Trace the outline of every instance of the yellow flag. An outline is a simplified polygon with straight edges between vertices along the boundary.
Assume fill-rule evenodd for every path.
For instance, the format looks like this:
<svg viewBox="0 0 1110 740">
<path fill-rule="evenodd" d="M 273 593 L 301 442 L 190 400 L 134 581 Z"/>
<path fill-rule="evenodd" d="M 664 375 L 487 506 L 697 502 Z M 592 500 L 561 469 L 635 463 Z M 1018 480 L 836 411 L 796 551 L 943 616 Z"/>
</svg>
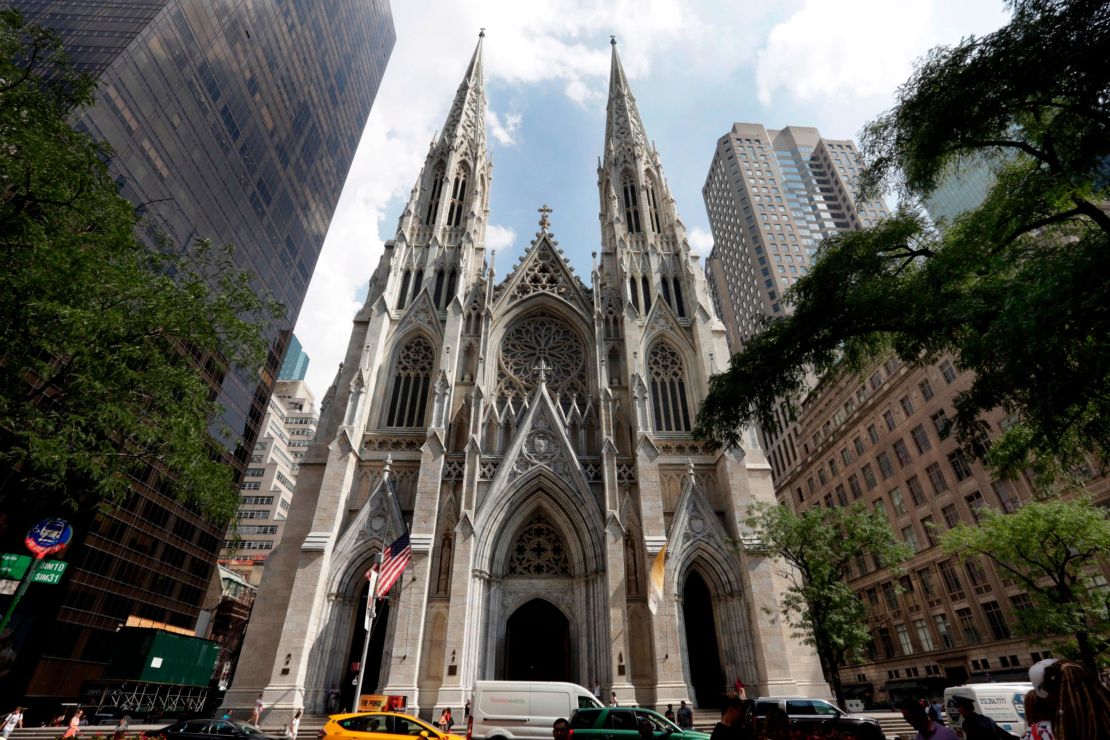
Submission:
<svg viewBox="0 0 1110 740">
<path fill-rule="evenodd" d="M 664 578 L 665 570 L 666 542 L 664 544 L 654 561 L 651 571 L 648 601 L 648 605 L 650 610 L 653 615 L 657 612 L 659 606 L 662 602 L 664 593 Z"/>
</svg>

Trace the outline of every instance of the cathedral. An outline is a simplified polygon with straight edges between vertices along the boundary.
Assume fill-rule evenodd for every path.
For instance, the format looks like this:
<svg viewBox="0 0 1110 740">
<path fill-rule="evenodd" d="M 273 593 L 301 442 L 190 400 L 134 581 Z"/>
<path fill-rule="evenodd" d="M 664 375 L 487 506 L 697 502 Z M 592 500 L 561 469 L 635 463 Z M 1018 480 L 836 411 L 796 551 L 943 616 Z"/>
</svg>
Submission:
<svg viewBox="0 0 1110 740">
<path fill-rule="evenodd" d="M 492 169 L 486 139 L 481 37 L 441 132 L 433 142 L 395 231 L 371 277 L 365 304 L 354 318 L 347 355 L 326 395 L 316 437 L 303 460 L 283 539 L 268 561 L 226 707 L 249 708 L 261 692 L 272 724 L 297 708 L 323 713 L 332 686 L 350 708 L 362 652 L 368 569 L 382 550 L 408 530 L 413 560 L 380 607 L 370 635 L 363 693 L 403 695 L 412 713 L 463 705 L 477 679 L 564 680 L 613 692 L 621 704 L 659 706 L 684 700 L 711 706 L 740 678 L 751 695 L 828 695 L 817 657 L 771 612 L 787 585 L 781 565 L 761 553 L 742 523 L 750 503 L 774 500 L 769 464 L 751 432 L 742 448 L 711 451 L 690 434 L 711 374 L 724 369 L 729 358 L 723 325 L 715 315 L 697 256 L 692 255 L 656 150 L 650 144 L 613 41 L 606 125 L 598 178 L 601 245 L 587 282 L 574 273 L 555 238 L 546 206 L 530 248 L 508 274 L 498 279 L 485 243 Z M 664 549 L 663 599 L 648 607 L 651 566 Z"/>
</svg>

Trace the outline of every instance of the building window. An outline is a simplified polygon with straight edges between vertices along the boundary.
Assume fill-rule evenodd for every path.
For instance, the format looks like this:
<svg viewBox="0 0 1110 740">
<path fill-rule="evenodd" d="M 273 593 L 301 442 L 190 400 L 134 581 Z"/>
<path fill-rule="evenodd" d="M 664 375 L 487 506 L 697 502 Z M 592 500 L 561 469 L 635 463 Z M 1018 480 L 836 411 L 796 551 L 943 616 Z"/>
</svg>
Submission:
<svg viewBox="0 0 1110 740">
<path fill-rule="evenodd" d="M 894 475 L 894 469 L 888 456 L 884 451 L 876 457 L 876 461 L 879 466 L 883 479 L 887 479 Z"/>
<path fill-rule="evenodd" d="M 955 646 L 955 641 L 952 635 L 950 624 L 945 614 L 938 614 L 933 617 L 935 626 L 942 643 L 945 648 L 951 648 Z"/>
<path fill-rule="evenodd" d="M 862 489 L 857 475 L 851 474 L 848 479 L 849 488 L 853 499 L 860 499 L 862 496 Z"/>
<path fill-rule="evenodd" d="M 451 227 L 458 227 L 461 225 L 464 211 L 468 184 L 468 171 L 465 165 L 460 165 L 456 173 L 449 209 L 448 218 L 448 225 Z"/>
<path fill-rule="evenodd" d="M 901 531 L 903 541 L 910 545 L 914 553 L 918 552 L 920 550 L 920 546 L 916 536 L 916 534 L 912 525 L 904 527 Z"/>
<path fill-rule="evenodd" d="M 951 384 L 957 378 L 957 372 L 951 361 L 946 359 L 938 367 L 943 377 L 947 384 Z"/>
<path fill-rule="evenodd" d="M 895 628 L 902 651 L 906 655 L 912 655 L 913 651 L 913 647 L 908 629 L 905 624 L 896 624 Z"/>
<path fill-rule="evenodd" d="M 622 190 L 625 213 L 625 221 L 628 232 L 636 234 L 642 233 L 639 210 L 637 190 L 635 182 L 631 174 L 626 172 L 622 180 Z"/>
<path fill-rule="evenodd" d="M 972 472 L 961 450 L 957 449 L 947 456 L 949 462 L 957 481 L 962 481 L 972 476 Z"/>
<path fill-rule="evenodd" d="M 896 424 L 893 414 L 889 408 L 883 412 L 883 418 L 885 423 L 888 430 L 892 430 L 895 428 Z"/>
<path fill-rule="evenodd" d="M 640 306 L 639 293 L 637 284 L 637 280 L 635 276 L 629 276 L 629 290 L 630 300 L 638 313 L 641 312 Z"/>
<path fill-rule="evenodd" d="M 912 460 L 907 447 L 902 439 L 898 439 L 893 446 L 895 453 L 901 467 L 905 467 L 911 464 Z"/>
<path fill-rule="evenodd" d="M 645 178 L 647 185 L 647 199 L 648 203 L 650 220 L 652 229 L 655 233 L 662 233 L 656 192 L 653 179 L 649 174 Z"/>
<path fill-rule="evenodd" d="M 867 432 L 870 440 L 872 444 L 877 444 L 880 438 L 876 428 L 874 424 L 868 425 Z"/>
<path fill-rule="evenodd" d="M 656 432 L 687 432 L 691 429 L 686 390 L 684 366 L 677 352 L 664 343 L 658 343 L 649 353 L 648 368 L 651 379 L 651 390 Z"/>
<path fill-rule="evenodd" d="M 424 426 L 424 418 L 429 392 L 430 378 L 435 358 L 431 343 L 425 337 L 417 336 L 404 345 L 398 354 L 393 376 L 393 383 L 386 423 L 388 427 L 413 427 Z"/>
<path fill-rule="evenodd" d="M 992 482 L 992 487 L 1001 505 L 1003 511 L 1008 514 L 1013 513 L 1020 507 L 1020 501 L 1014 489 L 1012 482 L 1008 481 L 997 480 Z"/>
<path fill-rule="evenodd" d="M 931 449 L 931 443 L 923 426 L 919 424 L 911 430 L 911 436 L 915 444 L 915 446 L 919 454 L 923 454 L 927 451 Z"/>
<path fill-rule="evenodd" d="M 935 646 L 933 642 L 931 632 L 930 632 L 926 621 L 922 619 L 914 620 L 914 627 L 919 642 L 924 652 L 929 652 L 934 650 Z"/>
<path fill-rule="evenodd" d="M 925 533 L 926 539 L 930 547 L 937 545 L 935 521 L 931 515 L 926 515 L 919 520 Z"/>
<path fill-rule="evenodd" d="M 964 498 L 977 524 L 983 517 L 982 509 L 986 506 L 985 500 L 980 491 L 976 490 Z"/>
<path fill-rule="evenodd" d="M 422 283 L 423 277 L 423 269 L 406 269 L 403 274 L 402 280 L 398 295 L 397 310 L 404 309 L 407 304 L 410 295 L 414 298 L 418 293 Z"/>
<path fill-rule="evenodd" d="M 932 572 L 928 569 L 922 569 L 917 571 L 918 580 L 920 584 L 922 593 L 927 599 L 933 598 L 937 595 Z"/>
<path fill-rule="evenodd" d="M 946 590 L 952 600 L 964 600 L 965 594 L 962 585 L 955 567 L 951 560 L 946 560 L 937 564 Z"/>
<path fill-rule="evenodd" d="M 425 220 L 426 226 L 433 226 L 437 217 L 441 198 L 443 184 L 445 177 L 445 169 L 442 161 L 435 169 Z"/>
<path fill-rule="evenodd" d="M 980 634 L 974 623 L 972 612 L 970 608 L 963 608 L 956 611 L 958 621 L 962 633 L 967 644 L 978 644 L 982 639 Z"/>
<path fill-rule="evenodd" d="M 1019 593 L 1010 597 L 1011 604 L 1014 611 L 1019 612 L 1033 608 L 1032 602 L 1029 596 L 1025 593 Z"/>
<path fill-rule="evenodd" d="M 842 460 L 845 466 L 850 465 L 853 459 L 851 454 L 847 447 L 841 448 L 840 455 Z"/>
<path fill-rule="evenodd" d="M 889 495 L 893 506 L 896 512 L 899 516 L 907 514 L 907 512 L 900 489 L 896 487 L 889 492 Z"/>
<path fill-rule="evenodd" d="M 938 438 L 942 440 L 947 438 L 951 431 L 951 421 L 947 416 L 944 410 L 942 409 L 934 413 L 930 417 L 938 435 Z"/>
<path fill-rule="evenodd" d="M 926 499 L 923 488 L 918 478 L 915 475 L 906 480 L 906 486 L 910 493 L 915 506 L 920 506 L 926 504 Z"/>
<path fill-rule="evenodd" d="M 910 398 L 907 394 L 901 398 L 899 402 L 903 412 L 907 418 L 913 414 L 914 408 Z"/>
<path fill-rule="evenodd" d="M 953 528 L 959 525 L 961 522 L 958 512 L 954 504 L 948 504 L 942 508 L 942 515 L 948 528 Z"/>
<path fill-rule="evenodd" d="M 986 590 L 990 591 L 987 581 L 987 576 L 986 572 L 978 558 L 972 557 L 965 561 L 964 566 L 971 586 L 978 592 L 980 587 L 987 585 L 988 587 Z"/>
<path fill-rule="evenodd" d="M 927 401 L 933 398 L 935 394 L 932 386 L 929 380 L 926 378 L 919 382 L 918 387 L 922 395 L 923 400 Z"/>
<path fill-rule="evenodd" d="M 899 607 L 893 583 L 894 582 L 888 581 L 881 585 L 881 588 L 885 604 L 888 610 L 893 611 L 897 611 Z"/>
<path fill-rule="evenodd" d="M 932 463 L 925 469 L 935 493 L 939 494 L 948 489 L 948 485 L 942 470 L 937 463 Z"/>
<path fill-rule="evenodd" d="M 878 485 L 872 468 L 870 464 L 866 464 L 862 466 L 861 471 L 868 491 L 872 490 Z"/>
<path fill-rule="evenodd" d="M 863 455 L 865 449 L 864 444 L 859 436 L 856 436 L 853 441 L 853 443 L 857 456 Z"/>
</svg>

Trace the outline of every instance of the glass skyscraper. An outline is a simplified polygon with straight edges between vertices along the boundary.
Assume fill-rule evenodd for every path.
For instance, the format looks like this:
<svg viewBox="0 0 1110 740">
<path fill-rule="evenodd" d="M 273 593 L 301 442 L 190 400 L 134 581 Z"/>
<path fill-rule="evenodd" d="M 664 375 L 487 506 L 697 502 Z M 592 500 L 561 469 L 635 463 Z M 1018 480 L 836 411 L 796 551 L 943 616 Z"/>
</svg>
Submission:
<svg viewBox="0 0 1110 740">
<path fill-rule="evenodd" d="M 235 245 L 238 264 L 253 275 L 256 289 L 267 290 L 287 307 L 287 316 L 273 329 L 267 367 L 238 369 L 208 378 L 221 387 L 219 399 L 226 410 L 222 420 L 234 433 L 226 443 L 228 458 L 241 472 L 253 449 L 278 372 L 337 201 L 396 38 L 388 0 L 271 0 L 14 0 L 27 20 L 57 30 L 76 65 L 99 78 L 97 103 L 75 122 L 115 150 L 111 166 L 123 194 L 146 214 L 148 235 L 162 233 L 183 250 L 199 237 Z M 82 524 L 82 539 L 67 555 L 71 564 L 62 588 L 36 604 L 7 638 L 20 660 L 0 684 L 6 696 L 76 698 L 84 682 L 96 679 L 113 652 L 116 626 L 133 617 L 191 630 L 196 623 L 223 535 L 223 527 L 206 522 L 160 492 L 156 471 L 135 482 L 136 495 L 119 510 L 101 513 Z M 0 545 L 19 539 L 20 517 L 0 518 Z"/>
</svg>

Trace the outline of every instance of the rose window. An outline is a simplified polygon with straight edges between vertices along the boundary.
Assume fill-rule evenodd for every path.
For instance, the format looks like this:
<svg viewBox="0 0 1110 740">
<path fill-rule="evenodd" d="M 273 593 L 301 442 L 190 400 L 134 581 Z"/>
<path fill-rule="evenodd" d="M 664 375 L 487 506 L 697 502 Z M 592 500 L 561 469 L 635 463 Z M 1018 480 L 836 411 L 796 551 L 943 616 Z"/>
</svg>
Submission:
<svg viewBox="0 0 1110 740">
<path fill-rule="evenodd" d="M 506 575 L 545 576 L 570 576 L 570 567 L 565 547 L 557 531 L 542 514 L 536 514 L 518 534 L 512 548 Z"/>
</svg>

